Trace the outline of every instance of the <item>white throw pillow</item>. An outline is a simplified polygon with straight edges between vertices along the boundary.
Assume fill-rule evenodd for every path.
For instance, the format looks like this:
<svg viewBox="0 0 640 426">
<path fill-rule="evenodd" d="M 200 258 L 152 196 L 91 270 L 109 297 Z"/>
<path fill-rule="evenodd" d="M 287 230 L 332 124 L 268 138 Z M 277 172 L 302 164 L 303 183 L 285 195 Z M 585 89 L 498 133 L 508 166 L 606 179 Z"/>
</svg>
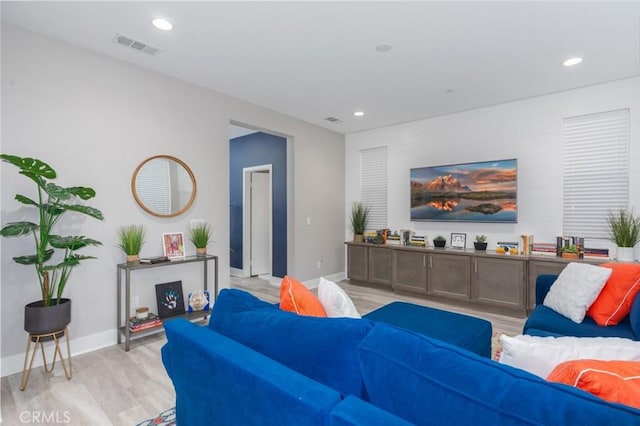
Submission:
<svg viewBox="0 0 640 426">
<path fill-rule="evenodd" d="M 513 337 L 502 335 L 500 339 L 502 346 L 499 362 L 508 365 L 522 369 L 546 379 L 555 367 L 560 363 L 572 360 L 585 359 L 635 361 L 640 361 L 640 342 L 614 337 L 541 337 L 522 335 Z"/>
<path fill-rule="evenodd" d="M 570 262 L 562 271 L 551 287 L 542 304 L 548 307 L 577 323 L 581 323 L 585 316 L 587 310 L 596 299 L 601 291 L 612 272 L 611 268 L 604 268 L 593 265 L 574 262 Z"/>
<path fill-rule="evenodd" d="M 342 288 L 335 283 L 321 277 L 318 289 L 318 297 L 325 310 L 328 317 L 340 317 L 361 318 L 352 301 Z"/>
</svg>

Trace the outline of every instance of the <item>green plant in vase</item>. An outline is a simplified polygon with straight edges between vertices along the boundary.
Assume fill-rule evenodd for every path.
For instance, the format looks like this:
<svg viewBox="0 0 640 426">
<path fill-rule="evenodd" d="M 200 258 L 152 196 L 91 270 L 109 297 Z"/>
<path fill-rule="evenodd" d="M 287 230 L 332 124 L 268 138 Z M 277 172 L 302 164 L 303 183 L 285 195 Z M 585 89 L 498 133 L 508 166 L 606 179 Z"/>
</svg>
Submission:
<svg viewBox="0 0 640 426">
<path fill-rule="evenodd" d="M 634 248 L 640 241 L 640 217 L 636 216 L 633 210 L 622 209 L 616 212 L 610 212 L 608 216 L 608 227 L 609 239 L 617 245 L 617 252 L 616 259 L 622 261 L 633 261 L 635 257 L 634 254 Z"/>
<path fill-rule="evenodd" d="M 440 235 L 439 235 L 435 237 L 433 241 L 434 246 L 437 247 L 441 248 L 445 247 L 446 242 L 446 238 L 444 236 Z"/>
<path fill-rule="evenodd" d="M 137 264 L 139 261 L 139 255 L 142 247 L 145 241 L 146 232 L 145 231 L 143 225 L 128 225 L 120 227 L 119 232 L 120 243 L 118 245 L 126 255 L 128 264 Z"/>
<path fill-rule="evenodd" d="M 350 220 L 352 228 L 354 235 L 354 241 L 359 242 L 364 241 L 364 234 L 367 225 L 369 212 L 369 207 L 364 206 L 361 202 L 353 202 Z"/>
<path fill-rule="evenodd" d="M 209 224 L 205 223 L 201 223 L 191 228 L 189 232 L 189 238 L 192 243 L 196 248 L 196 252 L 198 256 L 202 256 L 206 255 L 207 247 L 211 241 L 212 237 L 212 232 Z"/>
<path fill-rule="evenodd" d="M 487 237 L 484 235 L 480 234 L 475 236 L 474 247 L 477 250 L 486 250 L 487 246 Z"/>
</svg>

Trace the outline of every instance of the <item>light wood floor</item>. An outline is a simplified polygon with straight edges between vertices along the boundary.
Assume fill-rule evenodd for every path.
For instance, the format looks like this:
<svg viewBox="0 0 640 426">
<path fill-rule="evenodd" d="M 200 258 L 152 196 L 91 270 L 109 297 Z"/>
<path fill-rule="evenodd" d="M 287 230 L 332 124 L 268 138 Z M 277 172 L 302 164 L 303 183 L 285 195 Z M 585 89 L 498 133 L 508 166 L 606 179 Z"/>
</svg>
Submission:
<svg viewBox="0 0 640 426">
<path fill-rule="evenodd" d="M 1 378 L 1 405 L 2 425 L 35 424 L 53 424 L 57 422 L 72 425 L 120 425 L 133 426 L 174 405 L 175 396 L 173 388 L 160 359 L 160 349 L 165 341 L 163 332 L 132 341 L 131 350 L 127 353 L 116 345 L 72 358 L 74 378 L 67 382 L 59 363 L 52 374 L 45 373 L 41 366 L 32 370 L 27 389 L 23 392 L 19 391 L 20 373 Z M 435 303 L 419 298 L 395 294 L 388 290 L 368 288 L 342 281 L 341 285 L 353 300 L 359 312 L 365 314 L 392 301 L 399 300 L 476 316 L 492 321 L 493 330 L 512 335 L 520 334 L 525 319 L 486 313 L 469 309 Z M 232 287 L 244 289 L 267 301 L 278 301 L 279 288 L 259 279 L 242 279 L 232 278 Z M 51 422 L 36 422 L 34 418 L 45 415 Z"/>
</svg>

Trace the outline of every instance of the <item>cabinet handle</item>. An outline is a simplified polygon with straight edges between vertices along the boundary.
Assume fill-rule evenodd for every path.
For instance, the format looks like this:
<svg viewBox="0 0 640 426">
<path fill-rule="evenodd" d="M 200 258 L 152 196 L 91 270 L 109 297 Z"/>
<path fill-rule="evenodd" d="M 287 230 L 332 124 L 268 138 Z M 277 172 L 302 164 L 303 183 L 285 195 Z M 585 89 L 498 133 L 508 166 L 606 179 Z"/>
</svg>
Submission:
<svg viewBox="0 0 640 426">
<path fill-rule="evenodd" d="M 477 263 L 477 259 L 474 259 L 474 273 L 477 273 L 478 272 Z"/>
<path fill-rule="evenodd" d="M 432 256 L 429 256 L 429 268 L 432 268 Z"/>
</svg>

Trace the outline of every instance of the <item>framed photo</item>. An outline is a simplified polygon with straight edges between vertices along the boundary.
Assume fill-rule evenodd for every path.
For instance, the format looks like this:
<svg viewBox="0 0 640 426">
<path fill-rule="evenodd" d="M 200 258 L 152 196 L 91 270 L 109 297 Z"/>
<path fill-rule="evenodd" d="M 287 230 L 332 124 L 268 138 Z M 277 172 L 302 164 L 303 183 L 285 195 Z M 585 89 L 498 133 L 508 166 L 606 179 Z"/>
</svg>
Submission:
<svg viewBox="0 0 640 426">
<path fill-rule="evenodd" d="M 166 257 L 170 259 L 181 258 L 185 258 L 184 237 L 182 231 L 177 233 L 163 233 L 163 252 Z"/>
<path fill-rule="evenodd" d="M 181 281 L 156 284 L 156 292 L 158 315 L 161 319 L 183 314 L 185 313 L 185 303 L 183 295 L 182 285 Z"/>
<path fill-rule="evenodd" d="M 452 248 L 460 248 L 464 249 L 466 246 L 466 234 L 464 233 L 451 233 L 451 235 L 450 244 Z"/>
<path fill-rule="evenodd" d="M 478 222 L 496 222 L 517 223 L 517 159 L 501 160 L 415 168 L 410 169 L 410 221 L 455 221 Z"/>
</svg>

